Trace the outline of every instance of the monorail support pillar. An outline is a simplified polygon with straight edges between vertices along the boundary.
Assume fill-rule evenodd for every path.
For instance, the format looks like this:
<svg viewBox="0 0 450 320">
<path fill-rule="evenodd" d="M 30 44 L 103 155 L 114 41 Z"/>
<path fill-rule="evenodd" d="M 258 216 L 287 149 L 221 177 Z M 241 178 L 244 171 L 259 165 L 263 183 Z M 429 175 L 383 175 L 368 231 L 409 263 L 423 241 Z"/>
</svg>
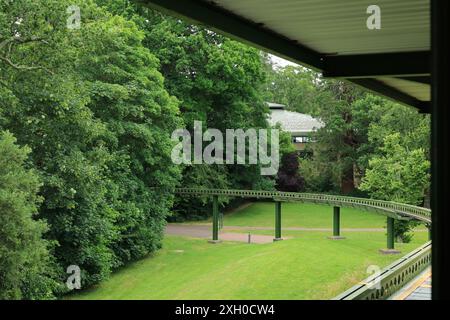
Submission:
<svg viewBox="0 0 450 320">
<path fill-rule="evenodd" d="M 215 195 L 213 197 L 213 208 L 212 227 L 212 240 L 209 240 L 210 243 L 219 243 L 220 241 L 218 236 L 219 230 L 219 218 L 218 201 L 218 197 L 219 196 Z"/>
<path fill-rule="evenodd" d="M 400 251 L 395 249 L 394 247 L 395 237 L 395 223 L 394 218 L 391 217 L 387 217 L 387 248 L 385 249 L 380 249 L 380 252 L 384 254 L 396 254 L 400 253 Z"/>
<path fill-rule="evenodd" d="M 342 236 L 340 234 L 340 207 L 336 206 L 334 206 L 333 211 L 333 236 L 327 238 L 334 240 L 346 239 Z"/>
<path fill-rule="evenodd" d="M 283 240 L 281 236 L 281 201 L 275 201 L 275 236 L 274 241 L 278 241 Z"/>
</svg>

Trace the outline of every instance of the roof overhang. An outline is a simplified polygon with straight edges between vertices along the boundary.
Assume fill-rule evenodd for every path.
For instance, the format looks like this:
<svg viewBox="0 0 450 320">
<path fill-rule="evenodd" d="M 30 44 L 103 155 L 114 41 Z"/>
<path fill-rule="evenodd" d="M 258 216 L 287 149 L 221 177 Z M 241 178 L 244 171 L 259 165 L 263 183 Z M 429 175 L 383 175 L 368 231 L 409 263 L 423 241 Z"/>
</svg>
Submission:
<svg viewBox="0 0 450 320">
<path fill-rule="evenodd" d="M 370 30 L 366 27 L 367 7 L 373 3 L 366 0 L 280 0 L 276 1 L 262 0 L 218 0 L 214 1 L 194 0 L 137 0 L 153 8 L 207 27 L 235 39 L 320 72 L 326 77 L 340 78 L 351 82 L 403 104 L 415 107 L 422 112 L 430 112 L 430 76 L 431 70 L 429 4 L 428 0 L 411 0 L 407 2 L 399 0 L 378 0 L 377 5 L 381 8 L 382 26 L 380 30 Z"/>
</svg>

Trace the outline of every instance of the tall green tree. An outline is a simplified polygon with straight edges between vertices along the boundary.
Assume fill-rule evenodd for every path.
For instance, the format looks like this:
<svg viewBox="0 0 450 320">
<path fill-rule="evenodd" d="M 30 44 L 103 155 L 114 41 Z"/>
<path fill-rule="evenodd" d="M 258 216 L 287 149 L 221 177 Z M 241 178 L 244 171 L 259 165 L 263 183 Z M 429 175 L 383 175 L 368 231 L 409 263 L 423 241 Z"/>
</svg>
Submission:
<svg viewBox="0 0 450 320">
<path fill-rule="evenodd" d="M 75 44 L 82 30 L 72 30 L 67 28 L 67 8 L 72 4 L 68 1 L 52 1 L 46 2 L 22 0 L 3 4 L 2 15 L 1 37 L 12 44 L 0 53 L 13 63 L 1 62 L 3 86 L 10 92 L 10 98 L 2 101 L 3 116 L 4 120 L 2 126 L 14 133 L 20 143 L 29 145 L 32 149 L 30 156 L 34 166 L 42 177 L 43 185 L 40 193 L 45 199 L 40 209 L 38 217 L 47 219 L 50 226 L 47 238 L 59 241 L 54 253 L 63 270 L 71 264 L 78 264 L 83 270 L 83 284 L 89 284 L 106 276 L 110 271 L 114 253 L 108 246 L 109 239 L 114 232 L 112 225 L 114 218 L 107 209 L 105 198 L 107 187 L 103 168 L 107 158 L 106 150 L 96 142 L 105 129 L 103 124 L 93 118 L 92 113 L 86 105 L 89 100 L 88 91 L 77 71 L 77 58 L 81 48 Z M 99 11 L 91 1 L 82 2 L 83 21 L 88 25 L 99 16 Z"/>
<path fill-rule="evenodd" d="M 141 257 L 159 248 L 164 229 L 164 222 L 173 201 L 173 195 L 159 190 L 172 190 L 180 177 L 179 169 L 172 163 L 170 156 L 173 143 L 170 138 L 172 131 L 183 126 L 179 113 L 177 100 L 164 89 L 163 76 L 156 70 L 159 66 L 158 61 L 142 43 L 145 34 L 132 22 L 126 20 L 122 17 L 114 16 L 98 26 L 99 32 L 83 34 L 83 40 L 95 44 L 81 53 L 79 68 L 88 88 L 90 99 L 87 106 L 93 113 L 94 117 L 105 124 L 106 130 L 101 142 L 113 156 L 108 164 L 108 176 L 116 186 L 108 195 L 114 203 L 114 208 L 118 213 L 116 223 L 119 233 L 118 238 L 114 243 L 115 253 L 119 255 L 121 263 Z M 102 41 L 98 42 L 100 36 Z"/>
<path fill-rule="evenodd" d="M 367 142 L 367 129 L 370 122 L 370 112 L 372 96 L 363 92 L 357 88 L 350 84 L 334 80 L 332 81 L 324 81 L 321 86 L 322 103 L 315 114 L 324 124 L 324 127 L 318 130 L 315 136 L 317 142 L 314 146 L 314 150 L 315 156 L 313 161 L 318 161 L 318 163 L 328 163 L 334 166 L 335 175 L 340 192 L 345 193 L 352 193 L 356 188 L 355 173 L 358 169 L 356 165 L 360 154 L 360 147 Z"/>
<path fill-rule="evenodd" d="M 368 142 L 363 150 L 362 148 L 361 156 L 359 162 L 360 167 L 365 168 L 368 166 L 368 160 L 375 154 L 379 154 L 379 150 L 383 147 L 385 137 L 399 132 L 400 136 L 399 144 L 410 150 L 423 149 L 427 159 L 430 159 L 430 119 L 429 115 L 419 113 L 413 108 L 385 101 L 384 103 L 373 103 L 370 111 L 371 115 L 371 121 L 368 130 Z"/>
<path fill-rule="evenodd" d="M 267 118 L 268 109 L 263 100 L 262 92 L 265 81 L 266 71 L 259 51 L 246 45 L 236 42 L 203 27 L 196 26 L 137 5 L 130 1 L 114 0 L 99 0 L 96 2 L 115 14 L 119 14 L 136 22 L 145 33 L 144 44 L 160 60 L 160 70 L 165 79 L 164 84 L 166 89 L 180 101 L 180 114 L 183 118 L 185 127 L 192 133 L 194 121 L 202 121 L 204 129 L 215 128 L 224 133 L 226 129 L 268 128 Z M 181 185 L 195 187 L 217 187 L 251 188 L 265 186 L 273 186 L 272 180 L 261 177 L 259 165 L 200 165 L 188 165 L 183 168 Z M 205 216 L 210 210 L 206 199 L 180 199 L 175 209 L 180 218 L 184 219 L 186 214 L 193 216 Z"/>
<path fill-rule="evenodd" d="M 386 200 L 415 205 L 423 205 L 428 190 L 430 185 L 430 162 L 427 158 L 427 154 L 421 146 L 412 150 L 403 145 L 400 133 L 396 132 L 385 137 L 383 146 L 379 148 L 380 153 L 369 160 L 369 166 L 361 183 L 360 189 L 369 193 L 372 198 Z M 412 236 L 410 232 L 412 228 L 416 226 L 416 223 L 400 221 L 395 221 L 395 233 L 397 238 L 404 242 L 409 242 Z"/>
<path fill-rule="evenodd" d="M 421 148 L 410 150 L 401 145 L 401 138 L 400 133 L 395 133 L 385 137 L 383 146 L 380 148 L 381 154 L 373 157 L 369 162 L 369 166 L 363 179 L 360 188 L 369 192 L 375 199 L 388 200 L 415 205 L 421 205 L 424 199 L 425 193 L 429 186 L 430 180 L 430 162 L 427 158 L 425 150 Z"/>
<path fill-rule="evenodd" d="M 38 194 L 40 183 L 36 171 L 25 168 L 30 149 L 26 147 L 20 147 L 16 144 L 16 140 L 10 132 L 0 132 L 0 299 L 44 299 L 53 297 L 53 291 L 57 289 L 56 276 L 52 258 L 50 253 L 51 243 L 41 238 L 48 229 L 47 224 L 41 220 L 37 221 L 34 219 L 42 199 Z"/>
<path fill-rule="evenodd" d="M 164 88 L 162 75 L 157 71 L 158 61 L 142 44 L 144 36 L 135 23 L 109 13 L 90 0 L 81 1 L 78 5 L 81 13 L 81 24 L 79 29 L 68 28 L 70 1 L 21 1 L 3 2 L 0 15 L 0 42 L 4 45 L 0 48 L 1 90 L 0 125 L 14 133 L 20 143 L 27 143 L 32 149 L 30 156 L 33 165 L 42 177 L 43 185 L 40 192 L 44 199 L 38 217 L 47 219 L 50 229 L 45 237 L 58 242 L 54 253 L 62 270 L 74 263 L 82 268 L 82 285 L 86 286 L 105 278 L 115 268 L 130 260 L 144 256 L 160 247 L 164 224 L 173 200 L 171 192 L 160 192 L 174 187 L 179 177 L 179 170 L 170 160 L 171 143 L 170 136 L 173 129 L 180 126 L 176 99 L 170 96 Z"/>
<path fill-rule="evenodd" d="M 321 80 L 319 74 L 315 72 L 300 66 L 293 66 L 289 65 L 281 68 L 272 65 L 268 57 L 266 57 L 266 61 L 268 73 L 265 88 L 265 100 L 286 105 L 287 109 L 297 112 L 309 114 L 314 113 L 319 109 L 321 102 L 321 97 L 318 84 Z"/>
</svg>

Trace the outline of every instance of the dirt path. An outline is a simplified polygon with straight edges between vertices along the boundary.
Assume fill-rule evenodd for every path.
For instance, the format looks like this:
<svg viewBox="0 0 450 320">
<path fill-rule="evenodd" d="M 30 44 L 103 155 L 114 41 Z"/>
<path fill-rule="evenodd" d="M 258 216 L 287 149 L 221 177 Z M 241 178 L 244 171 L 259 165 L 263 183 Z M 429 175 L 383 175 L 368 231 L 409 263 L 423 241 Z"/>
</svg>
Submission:
<svg viewBox="0 0 450 320">
<path fill-rule="evenodd" d="M 211 238 L 211 223 L 205 224 L 193 224 L 173 223 L 166 226 L 166 234 L 209 239 Z M 233 231 L 261 230 L 274 230 L 274 227 L 256 227 L 234 226 L 226 226 L 220 231 L 219 236 L 220 240 L 229 241 L 248 242 L 248 234 L 246 233 L 233 232 Z M 332 232 L 332 228 L 315 228 L 293 227 L 281 228 L 285 231 L 307 231 Z M 273 236 L 269 235 L 261 235 L 251 234 L 251 243 L 268 243 L 273 242 Z M 342 228 L 341 231 L 346 232 L 386 232 L 386 228 Z M 285 239 L 289 239 L 291 237 L 282 237 Z"/>
<path fill-rule="evenodd" d="M 211 238 L 211 225 L 197 225 L 175 224 L 168 224 L 166 228 L 166 234 L 192 237 L 199 238 Z M 243 233 L 239 233 L 225 232 L 221 231 L 219 234 L 219 238 L 225 241 L 229 241 L 248 242 L 248 234 Z M 260 244 L 273 242 L 273 236 L 263 235 L 256 235 L 252 234 L 251 237 L 251 243 L 256 243 Z M 285 237 L 286 240 L 289 237 Z"/>
</svg>

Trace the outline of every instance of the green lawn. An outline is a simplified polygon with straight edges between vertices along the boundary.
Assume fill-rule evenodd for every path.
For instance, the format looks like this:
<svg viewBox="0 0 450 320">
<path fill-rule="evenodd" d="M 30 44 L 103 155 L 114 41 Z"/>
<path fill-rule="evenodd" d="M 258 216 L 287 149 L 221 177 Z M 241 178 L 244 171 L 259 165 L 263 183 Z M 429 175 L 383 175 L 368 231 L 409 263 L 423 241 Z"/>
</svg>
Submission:
<svg viewBox="0 0 450 320">
<path fill-rule="evenodd" d="M 366 270 L 369 265 L 384 266 L 400 257 L 381 255 L 377 250 L 385 246 L 385 236 L 383 232 L 350 233 L 346 240 L 334 241 L 326 239 L 327 232 L 308 232 L 290 231 L 288 235 L 296 237 L 291 239 L 269 244 L 252 244 L 225 242 L 214 245 L 208 243 L 203 239 L 197 239 L 167 236 L 164 241 L 164 248 L 154 256 L 142 260 L 116 273 L 107 281 L 94 288 L 70 297 L 74 299 L 329 299 L 367 276 Z M 416 234 L 413 242 L 409 244 L 396 244 L 403 254 L 426 242 L 426 232 Z"/>
<path fill-rule="evenodd" d="M 332 228 L 333 207 L 325 205 L 293 202 L 291 203 L 282 203 L 282 227 L 289 227 Z M 224 226 L 253 226 L 268 227 L 274 225 L 274 213 L 275 207 L 274 203 L 266 202 L 256 202 L 250 206 L 224 216 Z M 355 208 L 347 208 L 343 207 L 341 210 L 341 228 L 383 228 L 387 219 L 381 215 Z"/>
<path fill-rule="evenodd" d="M 377 265 L 383 267 L 402 256 L 400 255 L 391 256 L 381 255 L 377 250 L 386 246 L 386 232 L 343 232 L 347 239 L 336 241 L 326 239 L 330 232 L 284 230 L 282 235 L 291 238 L 280 242 L 265 244 L 251 244 L 232 242 L 225 242 L 214 245 L 208 243 L 204 240 L 184 237 L 166 236 L 162 249 L 152 256 L 135 263 L 115 273 L 110 279 L 91 289 L 68 297 L 72 299 L 329 299 L 368 276 L 366 270 L 369 265 Z M 332 207 L 321 205 L 294 203 L 283 204 L 282 218 L 284 227 L 308 227 L 331 228 L 332 218 Z M 225 226 L 273 226 L 274 204 L 259 202 L 225 216 Z M 372 213 L 349 208 L 341 208 L 342 228 L 383 228 L 386 217 Z M 413 243 L 395 245 L 405 254 L 426 241 L 427 232 L 415 232 Z M 253 230 L 252 233 L 267 234 L 272 235 L 274 230 Z M 235 232 L 243 232 L 241 228 Z"/>
</svg>

